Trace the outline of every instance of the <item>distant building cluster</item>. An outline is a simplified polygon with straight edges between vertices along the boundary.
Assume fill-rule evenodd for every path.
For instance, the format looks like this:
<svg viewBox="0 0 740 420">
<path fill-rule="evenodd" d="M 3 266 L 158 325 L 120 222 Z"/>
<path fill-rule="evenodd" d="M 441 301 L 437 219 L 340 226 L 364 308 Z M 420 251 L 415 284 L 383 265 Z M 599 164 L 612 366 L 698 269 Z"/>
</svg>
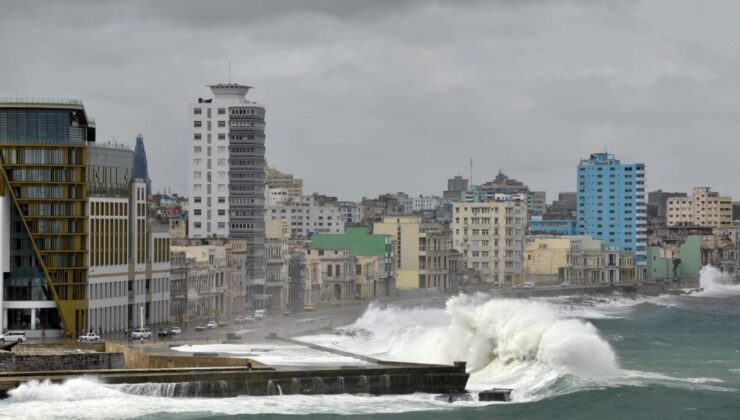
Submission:
<svg viewBox="0 0 740 420">
<path fill-rule="evenodd" d="M 687 192 L 650 191 L 645 163 L 624 163 L 611 153 L 594 153 L 574 163 L 575 184 L 548 204 L 547 195 L 499 171 L 493 179 L 476 184 L 460 175 L 450 178 L 437 196 L 393 192 L 351 201 L 304 191 L 303 179 L 266 164 L 266 107 L 247 99 L 248 86 L 229 83 L 209 86 L 213 98 L 199 98 L 188 106 L 187 165 L 177 169 L 187 181 L 187 192 L 153 192 L 143 134 L 136 137 L 135 148 L 97 141 L 95 124 L 79 100 L 0 99 L 0 269 L 4 275 L 0 291 L 0 324 L 3 329 L 25 330 L 29 337 L 73 336 L 83 330 L 114 334 L 144 325 L 176 324 L 185 327 L 247 315 L 259 310 L 275 313 L 303 311 L 321 306 L 376 300 L 395 296 L 524 287 L 628 284 L 694 278 L 707 263 L 734 277 L 740 272 L 740 204 L 704 185 Z"/>
</svg>

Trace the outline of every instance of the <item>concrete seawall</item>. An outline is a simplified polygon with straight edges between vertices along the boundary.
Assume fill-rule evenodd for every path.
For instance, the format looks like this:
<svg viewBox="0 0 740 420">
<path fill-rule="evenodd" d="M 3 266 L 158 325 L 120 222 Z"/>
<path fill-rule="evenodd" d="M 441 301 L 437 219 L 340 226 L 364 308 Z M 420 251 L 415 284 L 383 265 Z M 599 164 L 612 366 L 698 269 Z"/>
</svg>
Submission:
<svg viewBox="0 0 740 420">
<path fill-rule="evenodd" d="M 356 393 L 363 394 L 451 393 L 464 392 L 469 375 L 465 371 L 465 362 L 458 362 L 453 365 L 427 365 L 408 363 L 388 362 L 288 339 L 281 340 L 317 350 L 328 351 L 363 360 L 370 364 L 363 366 L 348 366 L 296 367 L 278 370 L 252 359 L 213 355 L 201 355 L 173 352 L 156 345 L 141 346 L 112 343 L 88 345 L 86 352 L 71 356 L 94 356 L 117 361 L 116 366 L 82 365 L 60 366 L 53 356 L 43 363 L 36 365 L 34 372 L 19 365 L 12 365 L 13 372 L 0 373 L 0 397 L 6 397 L 10 390 L 32 380 L 49 380 L 57 384 L 83 375 L 131 394 L 177 397 L 231 397 L 240 395 L 325 394 Z M 64 351 L 73 351 L 72 346 L 64 345 Z M 54 346 L 43 346 L 46 352 Z M 91 353 L 93 347 L 101 353 Z M 34 357 L 42 358 L 50 356 L 39 355 Z M 29 344 L 27 351 L 35 347 Z"/>
<path fill-rule="evenodd" d="M 406 394 L 418 392 L 435 393 L 455 393 L 464 391 L 468 378 L 464 362 L 453 366 L 383 366 L 367 368 L 347 368 L 283 371 L 252 371 L 242 368 L 158 369 L 130 370 L 107 370 L 76 372 L 70 371 L 6 374 L 0 376 L 0 397 L 7 397 L 7 391 L 31 380 L 48 380 L 59 383 L 82 374 L 95 378 L 102 383 L 113 385 L 126 393 L 175 397 L 231 397 L 241 395 L 258 396 L 288 394 L 304 394 L 308 395 L 349 393 L 362 394 Z"/>
</svg>

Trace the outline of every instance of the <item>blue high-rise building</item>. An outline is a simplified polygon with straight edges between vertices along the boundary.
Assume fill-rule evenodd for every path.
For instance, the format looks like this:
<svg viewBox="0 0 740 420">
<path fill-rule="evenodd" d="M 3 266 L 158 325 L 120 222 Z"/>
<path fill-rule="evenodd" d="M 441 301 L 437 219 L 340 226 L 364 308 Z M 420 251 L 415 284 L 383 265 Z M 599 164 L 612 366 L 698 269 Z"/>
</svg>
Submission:
<svg viewBox="0 0 740 420">
<path fill-rule="evenodd" d="M 631 164 L 623 164 L 611 154 L 603 153 L 595 153 L 585 160 L 581 160 L 578 166 L 577 181 L 577 229 L 579 234 L 588 235 L 603 241 L 609 247 L 633 253 L 637 271 L 642 271 L 636 266 L 644 265 L 646 250 L 646 242 L 647 218 L 645 184 L 645 165 L 641 163 Z"/>
<path fill-rule="evenodd" d="M 139 134 L 136 139 L 134 162 L 134 178 L 144 180 L 146 184 L 146 189 L 147 195 L 151 193 L 151 180 L 148 174 L 148 166 L 145 148 L 144 147 L 143 136 Z"/>
</svg>

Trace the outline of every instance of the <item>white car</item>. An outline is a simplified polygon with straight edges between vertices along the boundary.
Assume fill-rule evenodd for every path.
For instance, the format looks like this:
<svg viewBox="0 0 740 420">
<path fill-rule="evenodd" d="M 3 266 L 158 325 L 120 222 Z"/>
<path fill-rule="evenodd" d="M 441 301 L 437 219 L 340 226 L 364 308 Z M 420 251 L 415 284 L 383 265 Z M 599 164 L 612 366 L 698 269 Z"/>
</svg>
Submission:
<svg viewBox="0 0 740 420">
<path fill-rule="evenodd" d="M 78 337 L 78 341 L 98 341 L 102 338 L 100 336 L 94 333 L 85 333 Z"/>
<path fill-rule="evenodd" d="M 140 329 L 133 330 L 131 334 L 131 338 L 134 339 L 139 339 L 143 338 L 148 339 L 152 338 L 152 333 L 150 329 L 148 328 L 142 328 L 144 329 L 138 328 Z"/>
<path fill-rule="evenodd" d="M 257 320 L 264 320 L 266 316 L 266 310 L 264 309 L 259 309 L 255 311 L 255 313 L 254 318 Z"/>
<path fill-rule="evenodd" d="M 27 339 L 25 335 L 25 332 L 21 331 L 9 331 L 0 335 L 0 342 L 7 342 L 5 341 L 14 342 L 25 342 Z"/>
<path fill-rule="evenodd" d="M 206 326 L 207 329 L 214 329 L 218 328 L 218 324 L 214 321 L 209 321 Z"/>
<path fill-rule="evenodd" d="M 172 335 L 178 335 L 182 334 L 182 329 L 179 327 L 172 327 L 170 331 Z"/>
</svg>

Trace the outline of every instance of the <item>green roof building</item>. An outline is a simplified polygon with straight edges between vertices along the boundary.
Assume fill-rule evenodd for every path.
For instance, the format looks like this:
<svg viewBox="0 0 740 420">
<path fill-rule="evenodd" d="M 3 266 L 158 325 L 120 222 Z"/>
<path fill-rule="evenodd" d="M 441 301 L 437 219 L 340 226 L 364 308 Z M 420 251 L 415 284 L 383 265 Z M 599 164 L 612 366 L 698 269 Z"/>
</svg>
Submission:
<svg viewBox="0 0 740 420">
<path fill-rule="evenodd" d="M 311 241 L 311 246 L 315 248 L 336 250 L 337 249 L 348 249 L 350 256 L 386 256 L 390 257 L 392 251 L 390 235 L 378 235 L 369 233 L 369 228 L 363 227 L 347 227 L 344 234 L 317 234 L 312 236 Z"/>
</svg>

